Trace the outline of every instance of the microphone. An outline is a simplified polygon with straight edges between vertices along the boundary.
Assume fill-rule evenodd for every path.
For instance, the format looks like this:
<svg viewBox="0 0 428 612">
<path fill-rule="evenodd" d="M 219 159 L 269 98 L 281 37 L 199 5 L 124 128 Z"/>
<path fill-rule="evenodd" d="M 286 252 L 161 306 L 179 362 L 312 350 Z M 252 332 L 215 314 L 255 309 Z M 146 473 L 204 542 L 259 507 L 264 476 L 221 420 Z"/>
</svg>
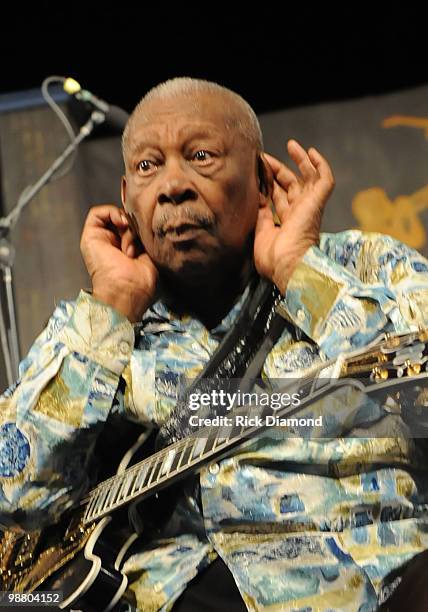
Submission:
<svg viewBox="0 0 428 612">
<path fill-rule="evenodd" d="M 99 98 L 87 90 L 82 89 L 80 84 L 74 79 L 69 77 L 64 80 L 63 87 L 64 91 L 70 95 L 74 95 L 77 99 L 90 104 L 99 111 L 105 115 L 107 123 L 120 131 L 123 131 L 130 115 L 118 106 L 108 104 L 107 102 Z"/>
</svg>

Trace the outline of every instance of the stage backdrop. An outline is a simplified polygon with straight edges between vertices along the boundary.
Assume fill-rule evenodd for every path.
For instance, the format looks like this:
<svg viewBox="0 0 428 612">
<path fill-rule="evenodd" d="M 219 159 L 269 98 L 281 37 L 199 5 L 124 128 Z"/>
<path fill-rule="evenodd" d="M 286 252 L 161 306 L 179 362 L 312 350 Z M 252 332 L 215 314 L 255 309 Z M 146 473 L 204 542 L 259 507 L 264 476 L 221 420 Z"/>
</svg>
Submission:
<svg viewBox="0 0 428 612">
<path fill-rule="evenodd" d="M 428 221 L 428 85 L 419 88 L 376 97 L 323 104 L 265 114 L 260 117 L 267 152 L 286 160 L 286 140 L 294 137 L 306 147 L 315 146 L 325 155 L 333 167 L 336 179 L 336 189 L 328 204 L 322 229 L 334 232 L 349 228 L 388 233 L 428 255 L 427 233 Z M 95 137 L 81 145 L 74 167 L 69 174 L 45 187 L 24 212 L 11 238 L 17 252 L 14 270 L 14 281 L 21 350 L 25 354 L 36 336 L 43 328 L 56 303 L 62 299 L 74 299 L 81 287 L 88 287 L 89 283 L 79 250 L 80 233 L 89 207 L 95 204 L 119 202 L 119 189 L 122 166 L 119 137 Z M 68 142 L 61 124 L 51 110 L 38 104 L 38 95 L 26 93 L 0 98 L 0 134 L 1 190 L 3 215 L 12 209 L 21 190 L 39 177 Z M 0 389 L 6 386 L 4 366 L 0 355 Z"/>
</svg>

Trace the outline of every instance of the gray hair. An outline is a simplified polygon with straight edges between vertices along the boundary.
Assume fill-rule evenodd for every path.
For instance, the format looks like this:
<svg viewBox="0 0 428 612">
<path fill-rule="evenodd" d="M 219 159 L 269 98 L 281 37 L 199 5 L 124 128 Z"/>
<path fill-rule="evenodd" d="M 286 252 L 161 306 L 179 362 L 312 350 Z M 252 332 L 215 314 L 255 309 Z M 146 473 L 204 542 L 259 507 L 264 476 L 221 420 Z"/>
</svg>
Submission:
<svg viewBox="0 0 428 612">
<path fill-rule="evenodd" d="M 229 89 L 214 82 L 186 77 L 178 77 L 161 83 L 151 89 L 139 102 L 130 116 L 122 136 L 122 152 L 126 165 L 126 153 L 128 149 L 131 132 L 136 119 L 142 112 L 146 103 L 157 100 L 173 97 L 187 96 L 191 97 L 199 93 L 220 94 L 231 101 L 230 117 L 225 125 L 229 129 L 235 129 L 258 151 L 263 151 L 263 140 L 260 125 L 254 110 L 240 95 Z"/>
</svg>

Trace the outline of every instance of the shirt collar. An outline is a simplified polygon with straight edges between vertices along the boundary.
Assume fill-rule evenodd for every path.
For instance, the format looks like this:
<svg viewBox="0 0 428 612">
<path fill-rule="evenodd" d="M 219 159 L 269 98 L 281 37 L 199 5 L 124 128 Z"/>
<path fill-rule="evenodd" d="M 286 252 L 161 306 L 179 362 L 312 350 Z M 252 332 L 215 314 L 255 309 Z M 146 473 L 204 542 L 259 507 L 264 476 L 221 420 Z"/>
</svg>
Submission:
<svg viewBox="0 0 428 612">
<path fill-rule="evenodd" d="M 152 305 L 146 312 L 143 317 L 142 322 L 135 325 L 143 329 L 154 324 L 161 325 L 163 330 L 169 329 L 181 332 L 189 331 L 193 329 L 205 329 L 205 326 L 198 320 L 189 315 L 179 315 L 171 310 L 163 301 L 159 300 Z M 209 332 L 213 335 L 218 335 L 222 336 L 228 331 L 235 321 L 250 290 L 250 282 L 241 294 L 237 299 L 232 307 L 219 324 Z"/>
</svg>

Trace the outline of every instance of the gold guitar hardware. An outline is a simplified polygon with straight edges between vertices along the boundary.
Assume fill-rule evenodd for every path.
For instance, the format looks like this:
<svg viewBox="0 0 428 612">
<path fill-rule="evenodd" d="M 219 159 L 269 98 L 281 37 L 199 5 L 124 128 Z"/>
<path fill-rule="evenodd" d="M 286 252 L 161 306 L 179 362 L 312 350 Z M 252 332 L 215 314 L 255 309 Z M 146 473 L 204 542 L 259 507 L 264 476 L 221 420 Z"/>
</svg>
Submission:
<svg viewBox="0 0 428 612">
<path fill-rule="evenodd" d="M 428 340 L 428 329 L 426 328 L 420 328 L 418 336 L 419 341 L 422 342 L 427 342 Z"/>
<path fill-rule="evenodd" d="M 414 376 L 420 374 L 421 370 L 421 365 L 418 363 L 413 363 L 413 364 L 406 360 L 405 365 L 407 367 L 407 371 L 406 372 L 407 376 Z"/>
<path fill-rule="evenodd" d="M 392 336 L 391 334 L 387 333 L 385 335 L 385 340 L 384 344 L 386 348 L 391 349 L 398 347 L 400 344 L 400 338 L 396 336 Z"/>
<path fill-rule="evenodd" d="M 389 374 L 387 370 L 379 367 L 375 367 L 372 371 L 373 378 L 377 381 L 384 380 L 388 379 Z"/>
</svg>

